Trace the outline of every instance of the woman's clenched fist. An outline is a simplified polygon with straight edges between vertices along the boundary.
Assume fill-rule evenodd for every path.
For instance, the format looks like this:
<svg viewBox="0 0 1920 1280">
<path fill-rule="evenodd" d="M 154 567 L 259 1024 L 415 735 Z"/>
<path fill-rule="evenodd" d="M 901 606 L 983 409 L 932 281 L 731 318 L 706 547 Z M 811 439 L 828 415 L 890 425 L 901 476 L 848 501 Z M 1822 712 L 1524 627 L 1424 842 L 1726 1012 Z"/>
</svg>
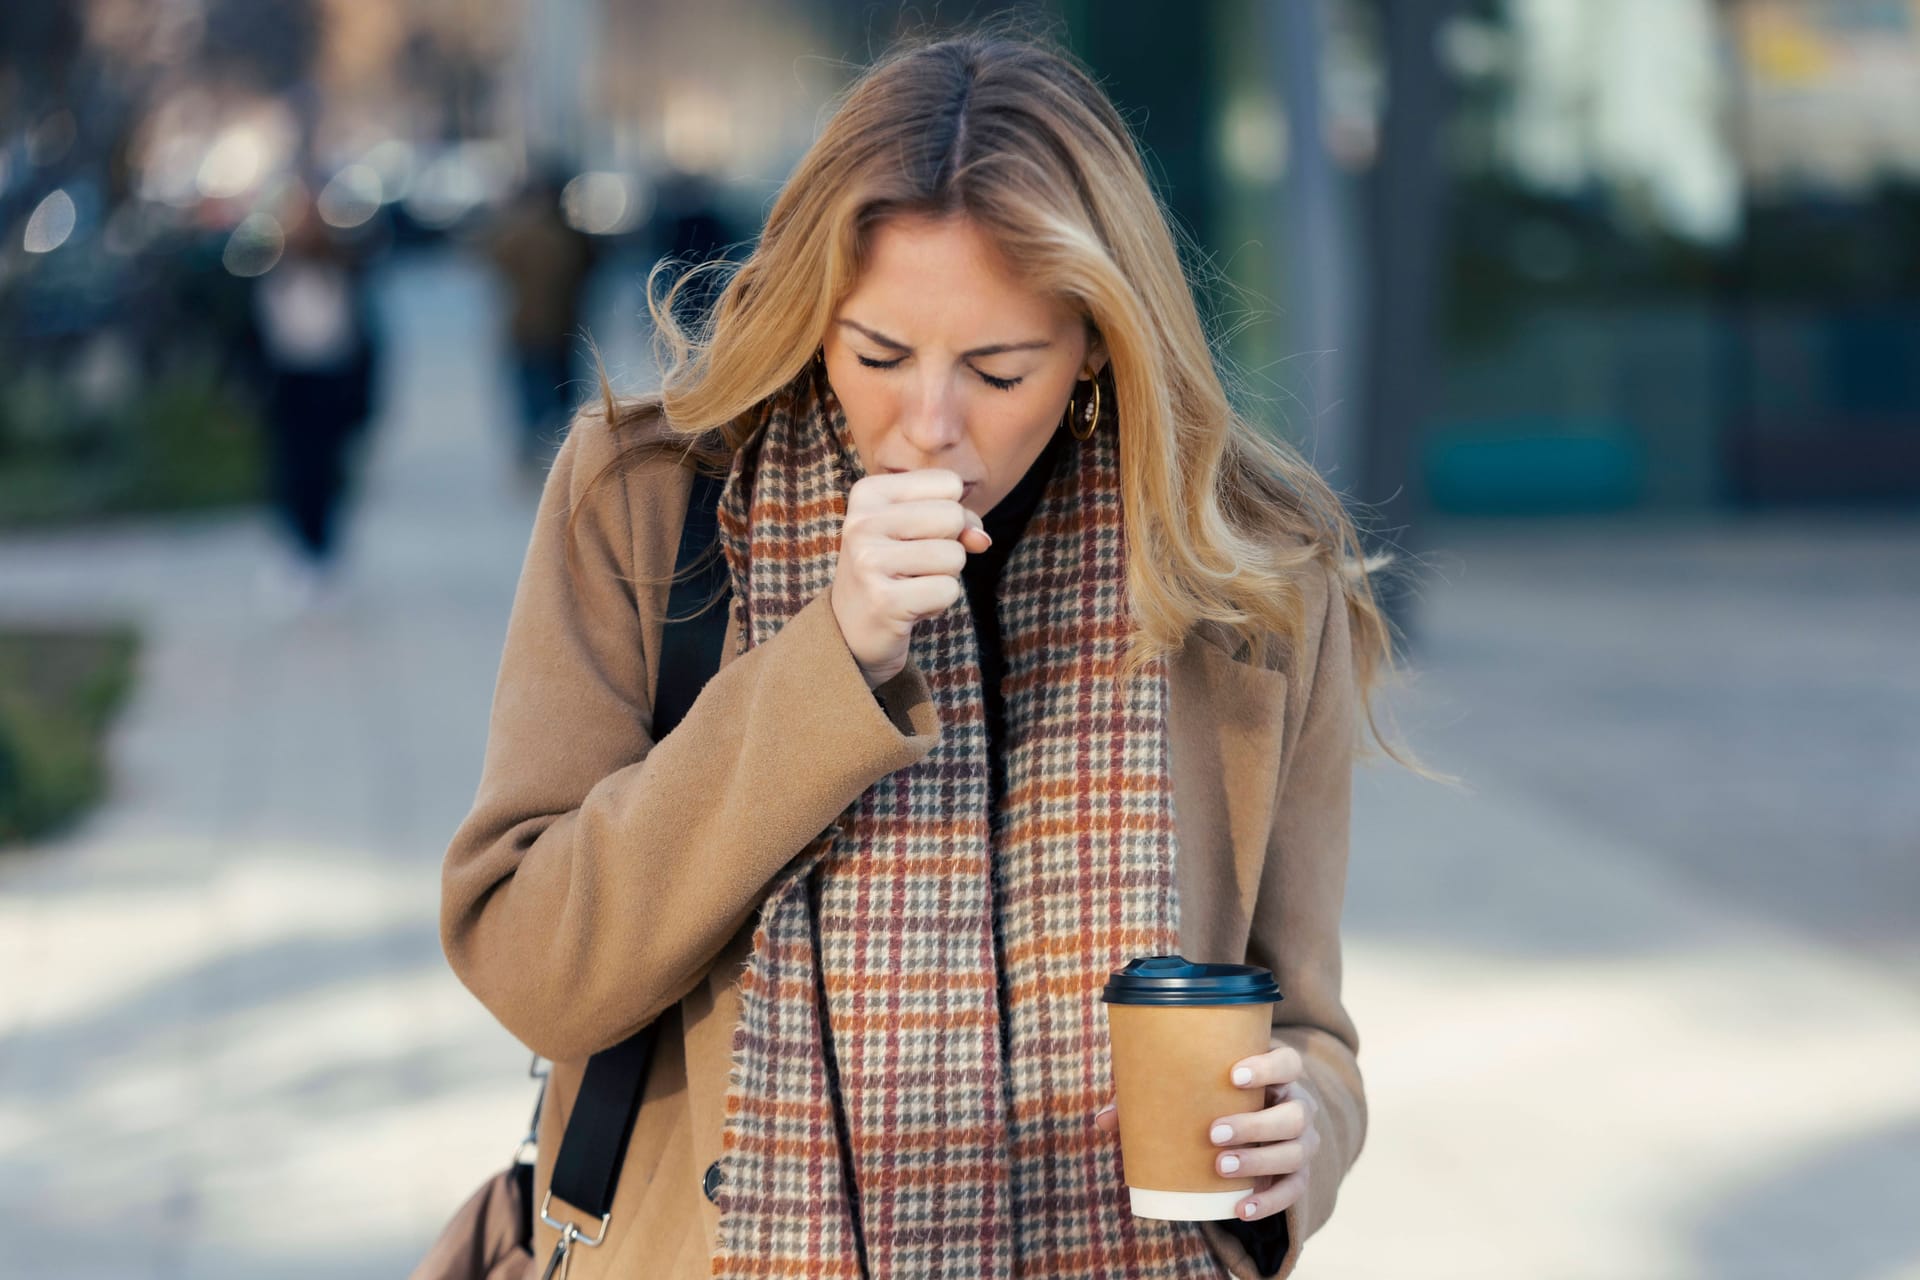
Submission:
<svg viewBox="0 0 1920 1280">
<path fill-rule="evenodd" d="M 831 598 L 832 608 L 846 641 L 870 687 L 877 687 L 905 668 L 914 623 L 943 614 L 965 591 L 961 575 L 968 553 L 979 554 L 992 544 L 979 516 L 962 505 L 964 485 L 958 474 L 942 468 L 870 476 L 858 481 L 849 492 Z"/>
</svg>

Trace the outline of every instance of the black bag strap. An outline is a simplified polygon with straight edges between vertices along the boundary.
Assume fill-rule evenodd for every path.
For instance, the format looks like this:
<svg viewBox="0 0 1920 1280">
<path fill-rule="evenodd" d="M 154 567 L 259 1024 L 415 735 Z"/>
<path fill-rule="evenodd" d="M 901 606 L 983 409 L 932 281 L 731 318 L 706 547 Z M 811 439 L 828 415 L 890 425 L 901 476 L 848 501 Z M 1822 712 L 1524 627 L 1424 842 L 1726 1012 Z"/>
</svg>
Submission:
<svg viewBox="0 0 1920 1280">
<path fill-rule="evenodd" d="M 653 712 L 653 738 L 657 742 L 678 725 L 706 682 L 717 669 L 727 621 L 730 580 L 726 561 L 718 544 L 717 507 L 723 480 L 705 473 L 696 473 L 676 559 L 676 578 L 670 591 Z"/>
<path fill-rule="evenodd" d="M 676 559 L 676 577 L 670 591 L 660 667 L 654 700 L 653 737 L 656 742 L 677 726 L 707 680 L 718 668 L 729 610 L 730 586 L 727 564 L 717 545 L 717 506 L 723 480 L 697 471 Z M 623 1042 L 591 1056 L 557 1156 L 550 1192 L 577 1210 L 601 1219 L 599 1238 L 576 1234 L 580 1244 L 596 1244 L 604 1235 L 621 1167 L 643 1091 L 655 1037 L 655 1027 L 650 1024 Z M 712 551 L 697 572 L 693 567 Z"/>
</svg>

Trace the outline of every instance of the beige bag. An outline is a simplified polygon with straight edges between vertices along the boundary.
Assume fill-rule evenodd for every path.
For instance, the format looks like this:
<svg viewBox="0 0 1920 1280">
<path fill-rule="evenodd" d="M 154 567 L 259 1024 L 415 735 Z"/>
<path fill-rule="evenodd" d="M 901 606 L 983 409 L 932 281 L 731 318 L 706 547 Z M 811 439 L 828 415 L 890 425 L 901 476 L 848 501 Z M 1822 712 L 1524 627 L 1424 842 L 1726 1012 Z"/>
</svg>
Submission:
<svg viewBox="0 0 1920 1280">
<path fill-rule="evenodd" d="M 535 1270 L 530 1235 L 533 1165 L 517 1162 L 486 1180 L 452 1217 L 411 1275 L 409 1280 L 527 1280 Z"/>
</svg>

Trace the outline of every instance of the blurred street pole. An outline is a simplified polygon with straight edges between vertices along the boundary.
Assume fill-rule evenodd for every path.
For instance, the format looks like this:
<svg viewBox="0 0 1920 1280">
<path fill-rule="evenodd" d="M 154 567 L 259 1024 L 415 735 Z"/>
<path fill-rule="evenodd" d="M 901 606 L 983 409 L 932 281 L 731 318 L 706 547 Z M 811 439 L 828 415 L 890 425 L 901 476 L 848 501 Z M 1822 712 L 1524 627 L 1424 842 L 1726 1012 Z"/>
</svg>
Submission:
<svg viewBox="0 0 1920 1280">
<path fill-rule="evenodd" d="M 1409 556 L 1418 554 L 1425 500 L 1419 445 L 1420 430 L 1438 394 L 1437 307 L 1445 201 L 1440 145 L 1449 96 L 1438 58 L 1438 37 L 1454 6 L 1452 0 L 1375 0 L 1388 97 L 1369 197 L 1366 303 L 1360 392 L 1362 448 L 1355 496 L 1373 508 L 1371 544 Z M 1415 638 L 1413 611 L 1417 582 L 1404 562 L 1399 580 L 1390 575 L 1381 590 L 1383 608 L 1410 645 Z"/>
<path fill-rule="evenodd" d="M 1323 70 L 1327 0 L 1297 0 L 1260 9 L 1262 34 L 1279 81 L 1288 134 L 1286 177 L 1276 188 L 1271 216 L 1282 230 L 1278 288 L 1286 309 L 1286 350 L 1304 361 L 1300 376 L 1288 380 L 1299 387 L 1306 416 L 1302 434 L 1309 458 L 1337 491 L 1349 491 L 1357 481 L 1354 401 L 1358 275 L 1350 219 L 1342 211 L 1342 179 L 1326 143 Z"/>
</svg>

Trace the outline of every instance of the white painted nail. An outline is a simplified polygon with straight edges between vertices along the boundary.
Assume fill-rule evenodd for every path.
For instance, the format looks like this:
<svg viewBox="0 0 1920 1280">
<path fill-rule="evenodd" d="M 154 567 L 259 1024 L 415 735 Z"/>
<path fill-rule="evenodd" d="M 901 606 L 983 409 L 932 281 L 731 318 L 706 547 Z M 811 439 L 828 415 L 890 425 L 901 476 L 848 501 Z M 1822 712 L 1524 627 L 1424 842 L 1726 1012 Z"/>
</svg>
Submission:
<svg viewBox="0 0 1920 1280">
<path fill-rule="evenodd" d="M 1223 1157 L 1221 1161 L 1221 1169 L 1223 1173 L 1231 1174 L 1237 1171 L 1240 1165 L 1239 1157 L 1230 1154 Z"/>
<path fill-rule="evenodd" d="M 1233 1133 L 1231 1127 L 1225 1124 L 1218 1124 L 1212 1128 L 1210 1135 L 1211 1140 L 1216 1143 L 1223 1143 L 1231 1140 Z"/>
<path fill-rule="evenodd" d="M 1254 1217 L 1257 1211 L 1258 1206 L 1255 1202 L 1249 1201 L 1244 1205 L 1242 1210 L 1243 1216 L 1250 1219 Z"/>
<path fill-rule="evenodd" d="M 1244 1086 L 1250 1083 L 1252 1079 L 1252 1072 L 1249 1067 L 1236 1067 L 1232 1073 L 1232 1079 L 1236 1085 Z"/>
</svg>

